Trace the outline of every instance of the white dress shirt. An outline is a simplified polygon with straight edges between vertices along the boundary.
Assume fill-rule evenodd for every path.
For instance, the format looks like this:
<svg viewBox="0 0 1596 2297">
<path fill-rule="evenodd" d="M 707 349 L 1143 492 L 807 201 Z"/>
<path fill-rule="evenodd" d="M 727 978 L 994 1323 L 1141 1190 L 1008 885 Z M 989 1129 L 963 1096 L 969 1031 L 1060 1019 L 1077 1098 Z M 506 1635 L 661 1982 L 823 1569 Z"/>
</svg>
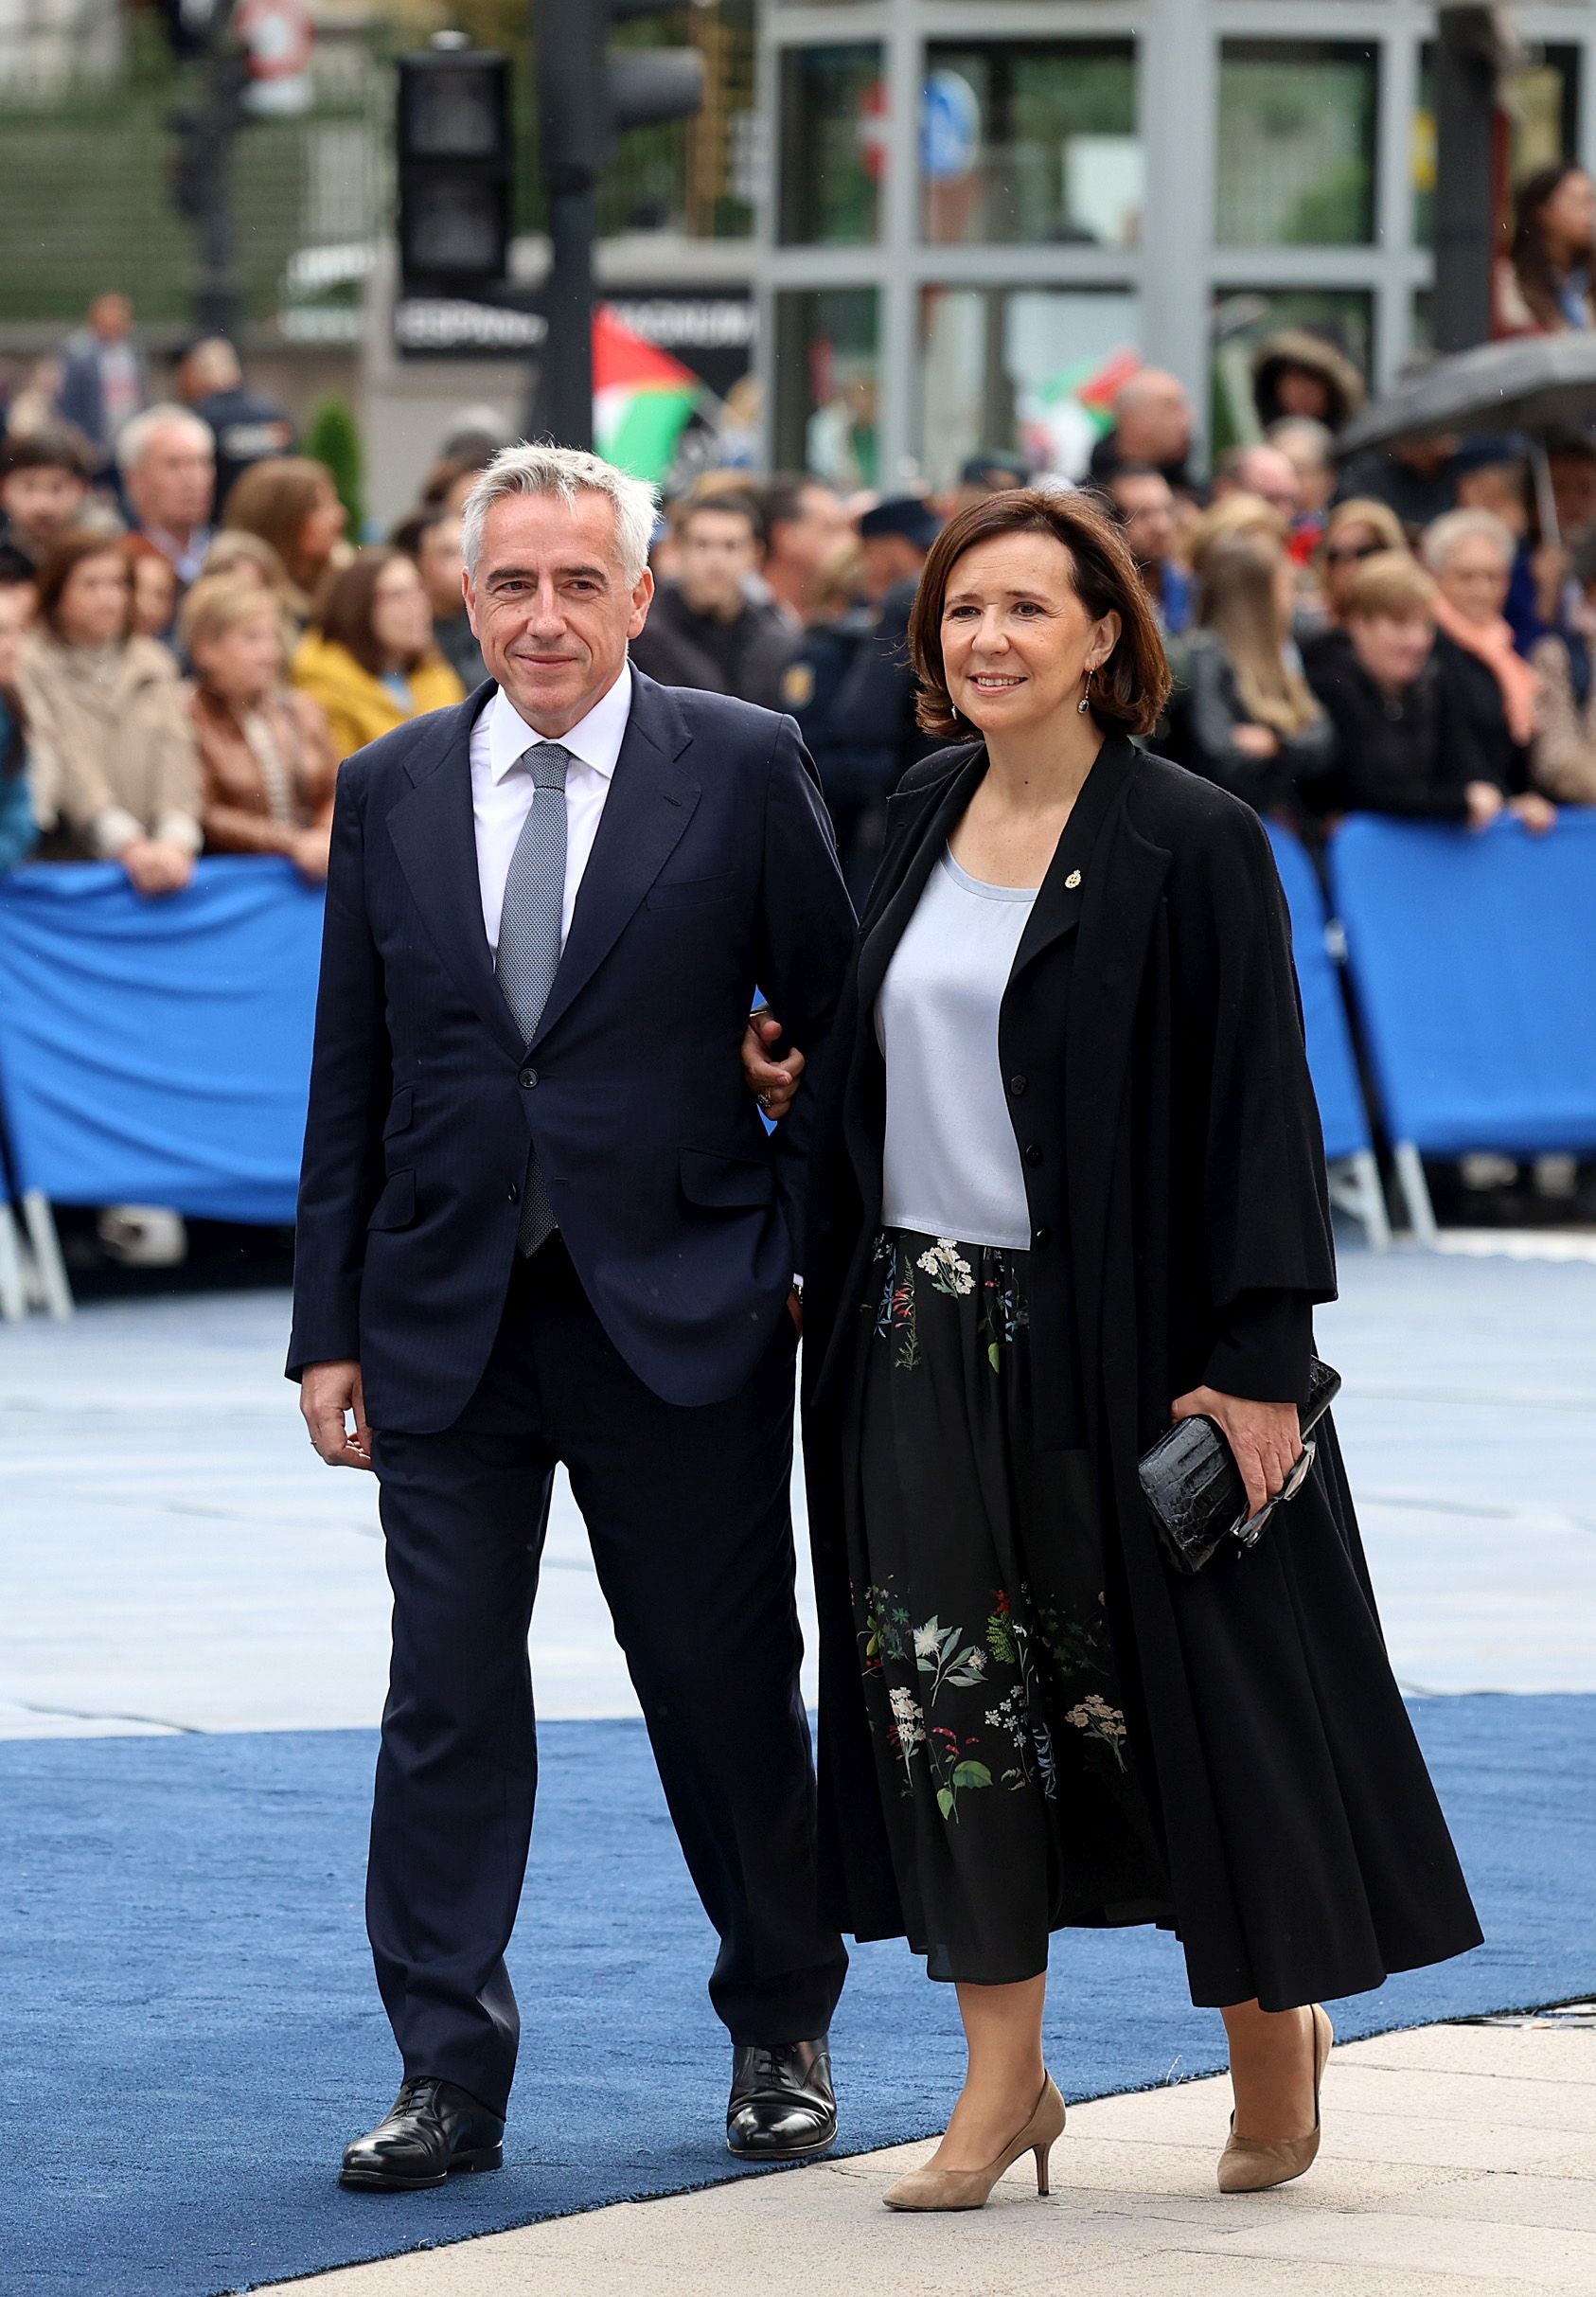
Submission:
<svg viewBox="0 0 1596 2297">
<path fill-rule="evenodd" d="M 478 716 L 470 737 L 470 757 L 480 892 L 486 937 L 496 954 L 504 893 L 510 861 L 533 802 L 534 786 L 529 770 L 520 763 L 527 751 L 546 739 L 522 719 L 501 687 Z M 592 851 L 629 720 L 631 695 L 630 665 L 625 663 L 617 679 L 582 720 L 559 740 L 571 757 L 565 786 L 567 842 L 561 939 L 568 936 L 579 887 Z"/>
</svg>

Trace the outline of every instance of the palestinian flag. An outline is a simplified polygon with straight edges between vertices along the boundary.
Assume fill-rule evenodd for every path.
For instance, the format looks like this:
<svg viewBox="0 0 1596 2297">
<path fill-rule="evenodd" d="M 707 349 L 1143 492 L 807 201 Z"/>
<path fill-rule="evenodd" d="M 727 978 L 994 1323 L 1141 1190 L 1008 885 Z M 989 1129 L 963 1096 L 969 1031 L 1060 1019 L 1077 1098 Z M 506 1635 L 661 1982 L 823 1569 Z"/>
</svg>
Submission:
<svg viewBox="0 0 1596 2297">
<path fill-rule="evenodd" d="M 657 483 L 665 481 L 675 460 L 682 432 L 703 393 L 703 383 L 690 369 L 626 328 L 608 305 L 595 308 L 594 323 L 594 435 L 596 450 L 606 459 L 636 476 Z"/>
</svg>

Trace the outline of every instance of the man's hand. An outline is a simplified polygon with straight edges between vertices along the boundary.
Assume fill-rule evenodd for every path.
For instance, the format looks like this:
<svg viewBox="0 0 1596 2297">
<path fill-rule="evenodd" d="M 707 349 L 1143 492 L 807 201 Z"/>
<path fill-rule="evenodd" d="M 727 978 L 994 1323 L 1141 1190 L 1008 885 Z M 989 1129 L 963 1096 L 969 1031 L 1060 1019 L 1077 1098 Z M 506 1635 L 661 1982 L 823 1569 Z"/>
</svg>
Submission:
<svg viewBox="0 0 1596 2297">
<path fill-rule="evenodd" d="M 767 1057 L 767 1050 L 780 1042 L 783 1033 L 781 1022 L 764 1007 L 748 1021 L 741 1054 L 745 1080 L 767 1115 L 773 1121 L 783 1118 L 790 1109 L 807 1064 L 804 1054 L 792 1047 L 779 1063 Z"/>
<path fill-rule="evenodd" d="M 361 1367 L 355 1361 L 319 1362 L 306 1368 L 301 1379 L 300 1408 L 318 1454 L 328 1466 L 372 1469 L 371 1433 L 366 1420 Z M 353 1439 L 347 1432 L 346 1416 L 353 1414 Z"/>
<path fill-rule="evenodd" d="M 1255 1514 L 1283 1489 L 1303 1451 L 1297 1406 L 1293 1404 L 1263 1402 L 1231 1397 L 1204 1385 L 1176 1400 L 1171 1415 L 1176 1421 L 1202 1414 L 1218 1424 L 1231 1448 L 1246 1488 L 1249 1516 Z"/>
</svg>

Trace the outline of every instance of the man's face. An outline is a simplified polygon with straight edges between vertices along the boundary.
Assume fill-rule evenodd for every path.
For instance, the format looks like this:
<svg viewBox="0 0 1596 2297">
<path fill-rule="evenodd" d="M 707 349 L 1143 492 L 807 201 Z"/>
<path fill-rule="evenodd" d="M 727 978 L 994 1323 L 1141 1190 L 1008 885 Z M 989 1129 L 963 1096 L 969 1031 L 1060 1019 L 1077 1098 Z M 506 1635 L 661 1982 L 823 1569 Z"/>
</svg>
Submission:
<svg viewBox="0 0 1596 2297">
<path fill-rule="evenodd" d="M 1160 466 L 1182 461 L 1190 451 L 1193 431 L 1192 417 L 1184 391 L 1172 380 L 1168 384 L 1150 388 L 1133 398 L 1119 419 L 1122 447 L 1127 459 L 1148 461 Z"/>
<path fill-rule="evenodd" d="M 772 530 L 771 549 L 806 580 L 814 581 L 827 567 L 850 534 L 851 524 L 841 500 L 829 488 L 809 485 L 800 494 L 798 515 L 781 522 Z"/>
<path fill-rule="evenodd" d="M 1256 447 L 1244 458 L 1236 473 L 1242 490 L 1258 495 L 1290 524 L 1302 513 L 1302 488 L 1297 472 L 1289 458 L 1275 448 Z"/>
<path fill-rule="evenodd" d="M 42 549 L 71 525 L 81 507 L 87 491 L 85 483 L 71 470 L 48 467 L 14 471 L 0 481 L 0 507 L 31 547 Z"/>
<path fill-rule="evenodd" d="M 757 570 L 758 551 L 752 520 L 737 511 L 702 509 L 691 512 L 682 523 L 678 547 L 679 587 L 693 612 L 732 619 L 744 603 L 746 580 Z"/>
<path fill-rule="evenodd" d="M 426 530 L 419 544 L 418 565 L 433 612 L 439 620 L 452 620 L 462 611 L 464 564 L 461 547 L 462 521 L 457 517 L 446 517 Z"/>
<path fill-rule="evenodd" d="M 860 546 L 867 596 L 878 603 L 897 584 L 917 575 L 924 561 L 925 553 L 905 536 L 892 534 L 863 537 Z"/>
<path fill-rule="evenodd" d="M 174 422 L 158 425 L 151 435 L 137 464 L 127 473 L 127 491 L 141 525 L 155 526 L 184 536 L 206 525 L 211 512 L 215 483 L 214 455 L 208 440 Z"/>
<path fill-rule="evenodd" d="M 1561 533 L 1566 541 L 1574 538 L 1596 523 L 1596 460 L 1584 454 L 1553 454 L 1549 460 L 1553 497 Z"/>
<path fill-rule="evenodd" d="M 90 308 L 89 322 L 91 329 L 99 341 L 110 344 L 123 342 L 131 333 L 133 316 L 132 304 L 126 296 L 114 293 L 98 296 Z"/>
<path fill-rule="evenodd" d="M 1113 495 L 1121 512 L 1125 539 L 1134 560 L 1142 567 L 1162 566 L 1169 558 L 1174 544 L 1173 493 L 1162 476 L 1126 477 L 1115 482 Z"/>
<path fill-rule="evenodd" d="M 579 721 L 615 681 L 624 666 L 628 642 L 642 631 L 654 589 L 647 570 L 633 583 L 618 558 L 613 505 L 598 491 L 583 489 L 570 506 L 553 494 L 512 495 L 496 502 L 487 513 L 476 571 L 468 580 L 466 605 L 488 669 L 523 718 L 546 739 L 557 739 Z"/>
</svg>

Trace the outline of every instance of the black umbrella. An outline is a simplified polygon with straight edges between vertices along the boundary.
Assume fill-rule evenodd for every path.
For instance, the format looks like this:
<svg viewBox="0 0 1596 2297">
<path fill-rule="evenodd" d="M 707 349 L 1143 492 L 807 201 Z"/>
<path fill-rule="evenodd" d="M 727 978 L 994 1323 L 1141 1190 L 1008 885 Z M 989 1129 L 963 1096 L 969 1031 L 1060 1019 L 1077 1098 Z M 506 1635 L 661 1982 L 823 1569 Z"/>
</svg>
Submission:
<svg viewBox="0 0 1596 2297">
<path fill-rule="evenodd" d="M 1549 541 L 1558 539 L 1544 448 L 1549 436 L 1588 426 L 1596 417 L 1596 332 L 1571 331 L 1552 335 L 1517 338 L 1439 358 L 1375 401 L 1339 434 L 1337 451 L 1343 455 L 1397 439 L 1419 439 L 1450 434 L 1517 432 L 1529 437 L 1543 533 Z"/>
</svg>

